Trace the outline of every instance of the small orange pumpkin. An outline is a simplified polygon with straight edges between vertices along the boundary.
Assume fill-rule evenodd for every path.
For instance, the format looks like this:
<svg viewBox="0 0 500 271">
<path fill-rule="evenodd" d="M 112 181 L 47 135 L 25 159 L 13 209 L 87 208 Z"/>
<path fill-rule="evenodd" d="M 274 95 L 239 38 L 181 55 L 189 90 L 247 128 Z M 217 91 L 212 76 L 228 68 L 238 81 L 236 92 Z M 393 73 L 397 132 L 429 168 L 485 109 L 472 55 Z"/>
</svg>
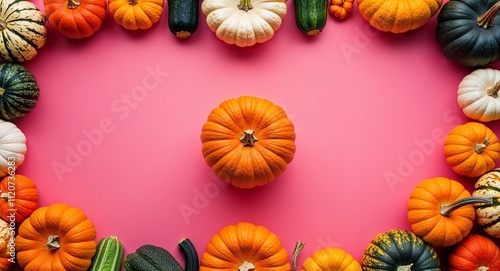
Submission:
<svg viewBox="0 0 500 271">
<path fill-rule="evenodd" d="M 110 13 L 116 23 L 128 30 L 136 30 L 140 29 L 143 30 L 151 28 L 156 23 L 159 21 L 163 13 L 164 5 L 164 0 L 109 0 L 108 5 Z"/>
<path fill-rule="evenodd" d="M 451 167 L 453 171 L 460 175 L 471 177 L 478 177 L 487 172 L 494 169 L 497 162 L 500 158 L 500 145 L 497 137 L 492 130 L 483 124 L 478 122 L 470 122 L 457 126 L 451 130 L 445 139 L 444 144 L 444 154 L 446 161 Z"/>
<path fill-rule="evenodd" d="M 106 9 L 107 5 L 106 0 L 43 0 L 45 11 L 44 12 L 52 28 L 66 38 L 77 39 L 81 39 L 89 37 L 99 30 L 106 16 Z"/>
<path fill-rule="evenodd" d="M 268 270 L 269 271 L 291 271 L 288 255 L 286 251 L 283 247 L 279 238 L 265 227 L 247 222 L 241 222 L 234 225 L 229 225 L 220 230 L 216 235 L 212 237 L 206 249 L 201 258 L 200 265 L 200 271 L 220 271 L 227 270 L 250 271 Z"/>
<path fill-rule="evenodd" d="M 11 221 L 12 218 L 16 222 L 21 222 L 31 214 L 37 207 L 39 197 L 39 193 L 35 183 L 29 178 L 23 175 L 15 174 L 16 175 L 4 177 L 0 183 L 0 217 L 6 221 Z"/>
<path fill-rule="evenodd" d="M 94 225 L 80 209 L 61 203 L 56 203 L 49 206 L 42 207 L 37 209 L 25 220 L 20 225 L 16 239 L 17 258 L 20 266 L 26 271 L 38 271 L 42 270 L 63 271 L 85 271 L 90 267 L 92 258 L 96 251 L 96 230 Z"/>
<path fill-rule="evenodd" d="M 349 13 L 352 11 L 353 7 L 354 0 L 331 0 L 329 8 L 329 13 L 339 19 L 344 19 L 347 15 Z"/>
<path fill-rule="evenodd" d="M 321 249 L 314 252 L 310 257 L 306 259 L 302 265 L 301 271 L 362 271 L 361 266 L 358 261 L 353 258 L 353 256 L 348 253 L 343 249 L 339 248 L 328 247 L 328 248 Z"/>
<path fill-rule="evenodd" d="M 287 166 L 293 159 L 296 148 L 294 126 L 283 109 L 279 106 L 265 99 L 249 96 L 243 96 L 238 98 L 226 100 L 222 103 L 209 114 L 207 122 L 203 125 L 201 136 L 203 156 L 206 162 L 220 179 L 239 188 L 251 188 L 268 184 L 278 176 L 283 173 Z"/>
<path fill-rule="evenodd" d="M 443 177 L 437 177 L 421 181 L 410 195 L 410 199 L 407 205 L 408 212 L 407 217 L 413 232 L 432 246 L 450 246 L 459 242 L 470 233 L 474 224 L 475 216 L 475 210 L 473 204 L 492 204 L 493 200 L 492 197 L 472 197 L 462 184 L 454 180 Z"/>
<path fill-rule="evenodd" d="M 6 271 L 10 269 L 15 261 L 15 230 L 5 221 L 0 219 L 0 271 Z"/>
<path fill-rule="evenodd" d="M 452 249 L 448 257 L 449 267 L 449 271 L 484 271 L 491 270 L 489 271 L 500 270 L 500 250 L 498 247 L 493 241 L 486 237 L 478 234 L 471 234 L 466 237 Z"/>
</svg>

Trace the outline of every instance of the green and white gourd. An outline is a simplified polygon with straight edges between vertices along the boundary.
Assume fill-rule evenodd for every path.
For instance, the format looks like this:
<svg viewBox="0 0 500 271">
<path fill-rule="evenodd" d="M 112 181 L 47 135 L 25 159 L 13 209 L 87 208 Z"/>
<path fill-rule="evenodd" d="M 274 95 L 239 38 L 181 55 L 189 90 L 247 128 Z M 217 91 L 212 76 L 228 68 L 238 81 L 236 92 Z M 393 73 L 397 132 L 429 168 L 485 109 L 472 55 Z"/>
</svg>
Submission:
<svg viewBox="0 0 500 271">
<path fill-rule="evenodd" d="M 116 236 L 109 236 L 101 239 L 97 245 L 96 252 L 92 260 L 92 263 L 88 270 L 89 271 L 120 271 L 121 269 L 124 250 L 123 245 Z"/>
<path fill-rule="evenodd" d="M 0 46 L 0 55 L 3 62 L 23 62 L 33 59 L 37 54 L 39 49 L 43 47 L 46 42 L 47 34 L 47 30 L 45 26 L 46 22 L 45 17 L 35 4 L 27 0 L 2 0 L 0 3 L 0 29 L 1 33 Z"/>
<path fill-rule="evenodd" d="M 493 204 L 485 206 L 475 206 L 476 214 L 476 220 L 478 224 L 482 227 L 487 234 L 491 236 L 496 238 L 500 238 L 500 204 L 498 200 L 500 197 L 500 168 L 498 168 L 484 174 L 476 181 L 474 190 L 471 196 L 488 196 L 493 197 Z"/>
</svg>

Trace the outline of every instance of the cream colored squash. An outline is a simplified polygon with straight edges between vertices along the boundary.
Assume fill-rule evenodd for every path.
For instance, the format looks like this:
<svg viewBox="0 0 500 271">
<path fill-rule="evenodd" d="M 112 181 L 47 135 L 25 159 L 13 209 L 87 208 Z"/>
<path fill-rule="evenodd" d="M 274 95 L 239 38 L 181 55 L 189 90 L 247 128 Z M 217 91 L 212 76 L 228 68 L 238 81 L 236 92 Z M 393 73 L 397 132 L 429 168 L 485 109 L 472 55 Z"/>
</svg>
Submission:
<svg viewBox="0 0 500 271">
<path fill-rule="evenodd" d="M 473 196 L 483 196 L 492 197 L 495 199 L 492 205 L 481 205 L 475 206 L 476 216 L 476 221 L 478 225 L 482 226 L 485 232 L 489 235 L 496 238 L 500 238 L 500 201 L 499 203 L 500 195 L 500 168 L 497 168 L 484 174 L 476 181 L 472 195 Z"/>
<path fill-rule="evenodd" d="M 17 169 L 24 161 L 25 156 L 27 149 L 26 142 L 26 138 L 24 134 L 16 125 L 11 122 L 0 120 L 0 177 L 6 176 Z"/>
<path fill-rule="evenodd" d="M 500 87 L 500 71 L 495 69 L 487 68 L 482 69 L 478 69 L 465 76 L 458 86 L 457 96 L 457 100 L 465 115 L 469 118 L 483 122 L 487 122 L 500 119 L 500 95 L 499 91 Z"/>
<path fill-rule="evenodd" d="M 240 47 L 246 47 L 265 42 L 271 39 L 280 27 L 287 12 L 286 0 L 204 0 L 201 7 L 202 11 L 206 18 L 206 21 L 210 29 L 215 33 L 218 38 L 228 44 Z"/>
</svg>

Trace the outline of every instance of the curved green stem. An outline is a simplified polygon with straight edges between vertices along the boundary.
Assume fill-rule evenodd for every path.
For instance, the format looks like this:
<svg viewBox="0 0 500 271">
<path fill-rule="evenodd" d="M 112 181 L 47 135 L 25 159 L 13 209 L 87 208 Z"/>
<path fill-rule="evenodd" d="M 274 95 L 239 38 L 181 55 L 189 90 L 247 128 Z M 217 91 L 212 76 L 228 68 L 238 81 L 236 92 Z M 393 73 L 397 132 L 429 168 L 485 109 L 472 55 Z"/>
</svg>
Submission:
<svg viewBox="0 0 500 271">
<path fill-rule="evenodd" d="M 496 3 L 488 10 L 488 11 L 479 17 L 477 19 L 477 25 L 486 29 L 494 25 L 494 22 L 495 18 L 500 10 L 500 1 Z"/>
<path fill-rule="evenodd" d="M 441 205 L 440 214 L 444 216 L 450 216 L 453 211 L 457 209 L 468 205 L 477 204 L 482 204 L 491 205 L 493 202 L 493 197 L 479 196 L 470 196 L 472 197 L 468 197 L 460 199 L 454 202 L 449 204 L 445 204 Z"/>
<path fill-rule="evenodd" d="M 240 3 L 238 4 L 238 8 L 242 10 L 247 11 L 253 8 L 251 4 L 251 0 L 240 0 Z"/>
</svg>

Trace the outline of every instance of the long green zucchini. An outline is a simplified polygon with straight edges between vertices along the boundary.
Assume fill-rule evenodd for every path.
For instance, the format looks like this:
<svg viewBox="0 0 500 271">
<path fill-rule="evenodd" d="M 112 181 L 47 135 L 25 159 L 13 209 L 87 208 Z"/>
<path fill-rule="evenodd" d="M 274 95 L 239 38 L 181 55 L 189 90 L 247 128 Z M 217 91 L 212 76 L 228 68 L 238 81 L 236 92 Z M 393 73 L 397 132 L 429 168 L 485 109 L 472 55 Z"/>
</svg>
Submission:
<svg viewBox="0 0 500 271">
<path fill-rule="evenodd" d="M 300 31 L 308 35 L 313 36 L 319 34 L 324 28 L 326 24 L 328 11 L 328 0 L 293 0 L 295 11 L 295 15 L 296 23 Z"/>
<path fill-rule="evenodd" d="M 116 236 L 109 236 L 101 239 L 97 245 L 96 252 L 94 256 L 90 267 L 87 271 L 117 271 L 121 270 L 121 266 L 123 254 L 123 245 Z"/>
</svg>

